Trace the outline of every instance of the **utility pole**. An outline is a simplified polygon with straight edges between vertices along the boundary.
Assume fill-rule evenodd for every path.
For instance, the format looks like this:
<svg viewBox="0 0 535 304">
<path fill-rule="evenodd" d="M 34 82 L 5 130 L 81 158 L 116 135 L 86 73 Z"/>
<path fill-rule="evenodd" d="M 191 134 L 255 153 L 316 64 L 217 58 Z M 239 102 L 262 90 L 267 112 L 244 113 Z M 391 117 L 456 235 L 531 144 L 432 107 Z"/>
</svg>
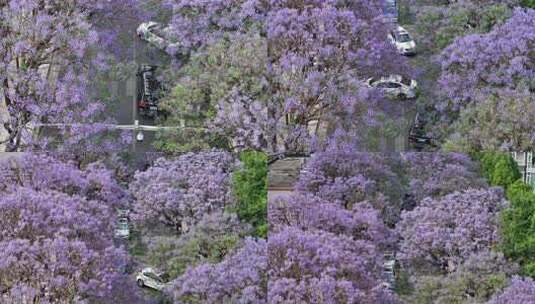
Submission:
<svg viewBox="0 0 535 304">
<path fill-rule="evenodd" d="M 135 31 L 133 34 L 133 59 L 135 66 L 135 72 L 133 80 L 134 82 L 133 102 L 132 113 L 132 120 L 136 126 L 137 124 L 138 126 L 137 113 L 137 98 L 138 92 L 137 81 L 137 77 L 138 67 L 136 55 L 137 43 L 137 36 Z M 134 137 L 132 143 L 133 152 L 135 155 L 136 151 L 136 146 L 137 136 L 135 131 L 133 135 Z"/>
</svg>

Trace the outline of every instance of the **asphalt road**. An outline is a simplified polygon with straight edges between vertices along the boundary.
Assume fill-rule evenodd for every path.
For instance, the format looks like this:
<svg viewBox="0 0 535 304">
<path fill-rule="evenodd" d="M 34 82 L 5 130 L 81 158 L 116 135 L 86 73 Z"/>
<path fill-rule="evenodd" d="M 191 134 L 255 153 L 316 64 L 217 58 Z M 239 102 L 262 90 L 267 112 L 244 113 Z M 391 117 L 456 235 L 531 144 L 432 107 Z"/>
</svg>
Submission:
<svg viewBox="0 0 535 304">
<path fill-rule="evenodd" d="M 116 96 L 118 102 L 116 106 L 116 111 L 113 115 L 118 124 L 134 124 L 135 119 L 139 120 L 139 124 L 144 125 L 155 125 L 154 120 L 149 118 L 144 117 L 138 114 L 136 108 L 137 91 L 139 88 L 135 73 L 132 73 L 127 79 L 123 80 L 114 81 L 111 85 L 113 91 L 112 94 Z M 147 64 L 159 66 L 164 66 L 170 63 L 170 58 L 163 52 L 158 50 L 144 42 L 136 36 L 134 36 L 132 45 L 135 63 L 139 66 L 143 64 Z M 151 132 L 143 131 L 144 139 L 140 143 L 134 138 L 132 144 L 129 148 L 129 152 L 135 155 L 136 164 L 141 167 L 148 161 L 154 158 L 157 154 L 153 146 L 155 138 L 155 132 Z"/>
</svg>

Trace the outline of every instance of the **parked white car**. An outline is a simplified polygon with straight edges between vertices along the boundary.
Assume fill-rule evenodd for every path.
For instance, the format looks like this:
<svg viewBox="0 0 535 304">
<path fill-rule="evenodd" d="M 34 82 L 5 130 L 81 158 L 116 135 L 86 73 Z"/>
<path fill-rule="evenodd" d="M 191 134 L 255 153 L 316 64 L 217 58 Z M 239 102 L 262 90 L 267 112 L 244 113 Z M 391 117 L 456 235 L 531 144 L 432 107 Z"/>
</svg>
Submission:
<svg viewBox="0 0 535 304">
<path fill-rule="evenodd" d="M 144 286 L 152 288 L 159 291 L 163 290 L 168 284 L 165 274 L 157 271 L 152 268 L 148 267 L 142 269 L 136 276 L 137 285 L 140 287 L 144 287 Z"/>
<path fill-rule="evenodd" d="M 129 228 L 128 219 L 125 217 L 120 217 L 117 222 L 117 225 L 115 231 L 115 236 L 119 238 L 127 238 L 130 236 L 130 232 Z"/>
<path fill-rule="evenodd" d="M 400 54 L 405 55 L 416 55 L 416 45 L 410 34 L 403 27 L 399 26 L 388 34 L 388 38 L 390 42 L 394 45 Z"/>
<path fill-rule="evenodd" d="M 169 34 L 168 32 L 168 28 L 163 28 L 162 24 L 155 22 L 151 21 L 140 24 L 136 31 L 138 36 L 142 39 L 153 45 L 160 50 L 165 51 L 171 47 L 178 49 L 180 45 L 177 43 L 171 43 L 168 39 Z"/>
<path fill-rule="evenodd" d="M 367 86 L 371 88 L 375 88 L 380 90 L 384 92 L 388 97 L 396 99 L 412 99 L 416 97 L 417 81 L 403 77 L 399 75 L 391 75 L 386 77 L 376 78 L 369 78 L 366 82 Z"/>
</svg>

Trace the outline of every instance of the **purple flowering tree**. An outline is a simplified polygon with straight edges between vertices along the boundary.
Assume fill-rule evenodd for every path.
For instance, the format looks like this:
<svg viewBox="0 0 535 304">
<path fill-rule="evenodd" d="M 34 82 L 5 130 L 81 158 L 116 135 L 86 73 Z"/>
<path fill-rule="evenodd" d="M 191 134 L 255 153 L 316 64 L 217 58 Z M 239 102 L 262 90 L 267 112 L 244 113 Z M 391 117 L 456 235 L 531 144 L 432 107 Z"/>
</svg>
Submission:
<svg viewBox="0 0 535 304">
<path fill-rule="evenodd" d="M 531 303 L 535 297 L 535 281 L 530 278 L 524 278 L 516 276 L 511 279 L 510 285 L 501 293 L 495 296 L 488 304 L 502 304 L 525 303 Z"/>
<path fill-rule="evenodd" d="M 411 205 L 417 204 L 421 200 L 426 197 L 439 197 L 457 191 L 461 191 L 473 188 L 485 188 L 487 184 L 484 178 L 481 177 L 477 164 L 472 161 L 469 156 L 459 153 L 441 153 L 410 152 L 402 154 L 402 165 L 408 181 L 408 192 L 414 201 Z"/>
<path fill-rule="evenodd" d="M 137 201 L 135 205 L 136 218 L 141 221 L 156 221 L 172 227 L 179 233 L 186 232 L 201 219 L 204 214 L 223 209 L 232 203 L 230 173 L 236 164 L 235 160 L 228 152 L 214 151 L 184 154 L 174 159 L 167 159 L 161 158 L 156 160 L 155 164 L 146 171 L 136 173 L 134 180 L 130 185 L 130 190 Z"/>
<path fill-rule="evenodd" d="M 486 190 L 471 189 L 461 192 L 455 192 L 439 198 L 425 198 L 414 210 L 402 213 L 401 220 L 396 227 L 401 239 L 398 257 L 406 264 L 411 265 L 413 269 L 439 272 L 452 272 L 472 253 L 489 249 L 498 244 L 499 240 L 498 226 L 499 220 L 499 211 L 506 205 L 501 188 L 490 188 Z"/>
<path fill-rule="evenodd" d="M 509 89 L 521 91 L 533 89 L 533 84 L 529 82 L 535 75 L 535 62 L 530 53 L 534 46 L 535 40 L 532 29 L 535 25 L 535 9 L 516 9 L 510 19 L 505 23 L 495 28 L 487 34 L 479 34 L 469 35 L 455 41 L 443 51 L 441 56 L 442 70 L 439 82 L 445 96 L 446 100 L 438 105 L 439 110 L 457 112 L 472 102 L 476 102 L 475 97 L 481 93 L 488 94 L 503 89 Z"/>
<path fill-rule="evenodd" d="M 124 207 L 129 202 L 130 196 L 116 181 L 113 172 L 107 169 L 104 164 L 99 162 L 90 164 L 83 169 L 79 169 L 74 163 L 66 163 L 45 154 L 24 154 L 26 155 L 4 162 L 0 163 L 0 191 L 12 192 L 14 187 L 27 187 L 37 191 L 52 190 L 65 193 L 71 195 L 79 195 L 88 199 L 102 201 L 114 207 Z"/>
<path fill-rule="evenodd" d="M 394 240 L 392 231 L 387 228 L 382 221 L 379 212 L 367 203 L 360 203 L 355 205 L 349 210 L 338 204 L 332 203 L 312 194 L 294 194 L 286 199 L 282 199 L 271 203 L 268 212 L 271 234 L 279 232 L 289 226 L 299 228 L 303 230 L 321 230 L 338 235 L 344 235 L 356 240 L 363 242 L 369 242 L 369 245 L 384 249 L 387 245 L 392 245 Z"/>
<path fill-rule="evenodd" d="M 337 303 L 397 303 L 396 297 L 381 286 L 376 274 L 380 268 L 381 256 L 377 254 L 373 246 L 369 246 L 367 242 L 352 239 L 345 235 L 339 235 L 319 230 L 303 230 L 292 227 L 287 227 L 278 233 L 269 236 L 268 246 L 269 268 L 268 298 L 270 303 L 284 303 L 293 302 L 314 303 L 323 301 Z"/>
<path fill-rule="evenodd" d="M 375 153 L 359 152 L 351 145 L 342 144 L 337 146 L 329 146 L 325 151 L 315 153 L 308 162 L 300 176 L 295 188 L 296 192 L 314 194 L 323 199 L 332 203 L 336 203 L 348 209 L 360 202 L 367 201 L 380 210 L 386 222 L 395 222 L 399 214 L 401 206 L 401 185 L 397 176 L 392 170 L 386 155 Z"/>
<path fill-rule="evenodd" d="M 390 230 L 386 228 L 377 210 L 367 203 L 358 203 L 349 210 L 339 204 L 330 202 L 312 194 L 297 193 L 289 197 L 272 202 L 269 207 L 270 233 L 268 237 L 269 274 L 268 293 L 269 303 L 303 302 L 307 303 L 324 302 L 345 303 L 397 303 L 397 298 L 382 287 L 381 267 L 383 260 L 383 253 L 394 244 L 395 238 Z"/>
<path fill-rule="evenodd" d="M 267 248 L 266 241 L 261 239 L 255 240 L 249 238 L 244 241 L 244 246 L 227 256 L 221 263 L 215 264 L 206 263 L 188 269 L 185 274 L 173 281 L 172 286 L 167 291 L 176 302 L 199 303 L 207 303 L 211 304 L 222 303 L 248 303 L 257 304 L 268 303 L 267 298 L 267 283 L 268 279 L 267 272 L 268 267 Z"/>
<path fill-rule="evenodd" d="M 219 40 L 229 33 L 246 32 L 254 28 L 258 28 L 265 18 L 265 7 L 261 1 L 255 0 L 219 0 L 209 1 L 187 0 L 165 0 L 164 3 L 173 9 L 173 16 L 170 25 L 171 36 L 175 36 L 180 44 L 181 50 L 169 50 L 175 52 L 189 53 Z"/>
<path fill-rule="evenodd" d="M 62 162 L 53 157 L 42 154 L 25 154 L 24 156 L 0 163 L 0 191 L 5 192 L 15 192 L 16 187 L 23 187 L 32 189 L 36 191 L 43 191 L 50 190 L 64 193 L 70 195 L 78 195 L 89 200 L 96 200 L 104 202 L 111 207 L 126 207 L 130 200 L 129 194 L 117 183 L 112 172 L 104 167 L 103 163 L 92 163 L 82 170 L 71 163 Z"/>
<path fill-rule="evenodd" d="M 535 113 L 535 95 L 529 91 L 520 91 L 509 89 L 502 89 L 492 94 L 479 94 L 474 97 L 474 101 L 461 111 L 459 118 L 452 127 L 452 132 L 443 146 L 449 150 L 469 152 L 488 150 L 495 151 L 524 151 L 529 150 L 535 145 L 535 131 L 531 118 Z"/>
<path fill-rule="evenodd" d="M 141 299 L 131 280 L 123 272 L 129 261 L 125 251 L 113 244 L 113 236 L 115 207 L 124 206 L 125 194 L 113 180 L 109 172 L 97 165 L 91 167 L 83 171 L 70 164 L 64 164 L 43 155 L 28 155 L 1 163 L 0 188 L 0 219 L 1 225 L 0 239 L 1 257 L 0 269 L 3 274 L 0 278 L 2 289 L 1 301 L 8 303 L 40 302 L 97 301 L 104 303 L 115 303 L 122 300 L 137 301 Z M 118 293 L 117 288 L 121 289 L 125 294 Z"/>
<path fill-rule="evenodd" d="M 383 76 L 387 74 L 407 74 L 405 59 L 398 55 L 385 39 L 389 27 L 378 18 L 382 14 L 379 3 L 371 1 L 346 2 L 333 0 L 334 1 L 308 1 L 304 2 L 280 1 L 270 1 L 266 22 L 268 45 L 269 70 L 273 72 L 273 79 L 270 84 L 273 90 L 275 105 L 268 113 L 276 113 L 284 108 L 277 118 L 274 114 L 271 118 L 276 121 L 276 128 L 282 130 L 287 137 L 284 141 L 284 150 L 302 150 L 302 134 L 319 136 L 322 129 L 347 127 L 339 122 L 341 121 L 352 124 L 365 122 L 361 127 L 372 125 L 378 118 L 375 112 L 369 109 L 377 110 L 377 97 L 362 85 L 364 78 L 375 76 Z M 309 130 L 312 126 L 316 130 Z"/>
<path fill-rule="evenodd" d="M 187 73 L 178 82 L 189 99 L 177 99 L 175 103 L 208 103 L 216 114 L 204 124 L 211 131 L 219 134 L 223 131 L 236 141 L 238 148 L 243 146 L 256 149 L 302 151 L 310 148 L 310 140 L 316 136 L 323 137 L 327 130 L 356 125 L 363 128 L 379 121 L 378 111 L 372 111 L 379 99 L 377 92 L 365 88 L 362 81 L 368 77 L 396 73 L 409 74 L 405 61 L 385 39 L 389 26 L 382 22 L 380 6 L 371 1 L 360 1 L 356 3 L 341 1 L 310 1 L 297 3 L 289 1 L 209 1 L 176 1 L 176 14 L 171 25 L 178 40 L 182 40 L 185 48 L 197 50 L 192 56 L 194 68 L 197 54 L 207 56 L 209 64 L 201 66 L 199 78 L 192 83 Z M 345 124 L 337 124 L 342 117 Z M 228 46 L 220 49 L 221 44 Z"/>
<path fill-rule="evenodd" d="M 31 147 L 57 149 L 59 144 L 52 142 L 51 130 L 44 130 L 34 125 L 41 123 L 57 123 L 75 125 L 67 127 L 57 127 L 58 135 L 63 139 L 58 152 L 96 154 L 107 148 L 117 149 L 117 134 L 112 134 L 113 139 L 109 138 L 109 129 L 101 122 L 109 122 L 105 118 L 105 104 L 92 98 L 90 82 L 96 71 L 107 68 L 106 59 L 102 48 L 98 48 L 99 43 L 107 43 L 107 35 L 104 24 L 109 20 L 118 19 L 113 13 L 118 11 L 125 12 L 134 8 L 123 9 L 123 5 L 132 4 L 128 1 L 74 1 L 62 2 L 30 0 L 32 1 L 4 1 L 0 6 L 0 17 L 3 21 L 0 30 L 2 41 L 0 52 L 0 75 L 2 101 L 6 104 L 8 115 L 2 119 L 2 126 L 9 133 L 5 142 L 8 152 Z M 102 26 L 97 30 L 93 23 L 97 19 Z M 101 149 L 94 149 L 95 143 L 100 143 Z"/>
</svg>

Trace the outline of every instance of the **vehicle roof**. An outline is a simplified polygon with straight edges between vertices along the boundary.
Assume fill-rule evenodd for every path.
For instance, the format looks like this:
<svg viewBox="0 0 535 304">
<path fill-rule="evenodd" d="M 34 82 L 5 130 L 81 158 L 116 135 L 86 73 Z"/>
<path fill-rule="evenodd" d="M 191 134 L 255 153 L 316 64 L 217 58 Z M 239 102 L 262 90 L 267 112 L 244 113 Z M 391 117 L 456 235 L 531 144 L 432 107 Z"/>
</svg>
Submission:
<svg viewBox="0 0 535 304">
<path fill-rule="evenodd" d="M 143 24 L 148 27 L 152 27 L 160 24 L 157 22 L 151 21 L 150 21 L 143 23 Z"/>
<path fill-rule="evenodd" d="M 402 76 L 400 75 L 387 75 L 389 76 L 385 76 L 377 78 L 375 77 L 368 79 L 369 82 L 389 82 L 393 81 L 395 82 L 399 82 L 402 80 Z"/>
<path fill-rule="evenodd" d="M 407 33 L 408 35 L 408 31 L 401 26 L 398 26 L 396 30 L 396 32 L 401 34 L 402 33 Z"/>
<path fill-rule="evenodd" d="M 161 271 L 159 271 L 151 267 L 146 267 L 144 268 L 143 268 L 141 272 L 146 273 L 153 273 L 159 276 L 163 275 L 165 273 Z"/>
</svg>

